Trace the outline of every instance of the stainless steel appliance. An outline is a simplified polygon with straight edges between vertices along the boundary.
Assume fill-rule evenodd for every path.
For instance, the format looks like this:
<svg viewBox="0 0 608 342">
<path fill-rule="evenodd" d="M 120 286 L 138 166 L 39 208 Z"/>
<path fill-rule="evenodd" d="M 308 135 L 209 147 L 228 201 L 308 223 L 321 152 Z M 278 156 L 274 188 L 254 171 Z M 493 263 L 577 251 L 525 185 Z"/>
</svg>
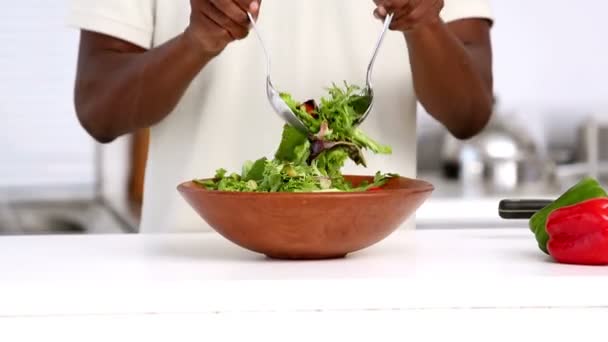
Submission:
<svg viewBox="0 0 608 342">
<path fill-rule="evenodd" d="M 481 187 L 490 192 L 506 192 L 511 191 L 526 183 L 546 182 L 550 180 L 553 164 L 545 157 L 546 153 L 542 150 L 529 133 L 526 127 L 507 115 L 495 114 L 485 129 L 478 136 L 466 141 L 458 140 L 449 134 L 445 134 L 441 155 L 443 176 L 447 179 L 458 180 L 462 182 L 464 186 L 468 185 Z"/>
</svg>

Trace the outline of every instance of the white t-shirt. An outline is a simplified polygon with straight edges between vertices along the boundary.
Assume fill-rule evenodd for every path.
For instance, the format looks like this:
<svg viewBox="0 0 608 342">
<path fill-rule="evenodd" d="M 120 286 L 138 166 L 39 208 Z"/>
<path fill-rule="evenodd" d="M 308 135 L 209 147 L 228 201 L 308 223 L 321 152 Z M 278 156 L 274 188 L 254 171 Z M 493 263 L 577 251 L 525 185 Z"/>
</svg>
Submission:
<svg viewBox="0 0 608 342">
<path fill-rule="evenodd" d="M 192 83 L 174 111 L 164 120 L 152 128 L 145 184 L 141 232 L 167 232 L 204 231 L 210 229 L 183 200 L 176 190 L 177 184 L 196 178 L 211 177 L 219 167 L 239 172 L 244 160 L 253 160 L 263 156 L 272 157 L 279 143 L 283 123 L 270 108 L 265 93 L 265 64 L 261 46 L 251 33 L 247 39 L 230 44 L 222 54 L 205 67 Z M 281 91 L 291 92 L 298 100 L 316 99 L 326 94 L 325 88 L 333 82 L 363 85 L 367 65 L 382 24 L 372 16 L 374 5 L 373 0 L 263 0 L 258 24 L 269 47 L 273 63 L 273 84 Z M 367 151 L 368 169 L 348 163 L 345 172 L 353 174 L 372 174 L 377 171 L 392 172 L 409 177 L 416 177 L 416 98 L 413 87 L 406 43 L 402 33 L 389 31 L 377 60 L 373 76 L 376 98 L 374 110 L 362 127 L 371 137 L 393 148 L 393 154 L 376 156 Z M 72 26 L 113 36 L 146 48 L 158 46 L 180 34 L 188 26 L 190 9 L 188 0 L 72 0 L 68 21 Z M 492 19 L 488 0 L 446 0 L 442 18 L 447 22 L 458 19 L 475 17 Z M 413 228 L 412 219 L 403 228 Z"/>
</svg>

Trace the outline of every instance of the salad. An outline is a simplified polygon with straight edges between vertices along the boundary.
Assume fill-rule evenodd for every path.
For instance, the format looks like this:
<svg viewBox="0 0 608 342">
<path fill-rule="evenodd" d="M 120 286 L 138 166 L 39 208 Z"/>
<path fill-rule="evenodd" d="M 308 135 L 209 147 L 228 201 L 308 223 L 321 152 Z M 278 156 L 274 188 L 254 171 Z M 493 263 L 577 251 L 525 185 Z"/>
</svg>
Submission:
<svg viewBox="0 0 608 342">
<path fill-rule="evenodd" d="M 369 97 L 361 94 L 361 88 L 345 83 L 343 87 L 333 86 L 328 89 L 329 95 L 320 99 L 319 105 L 313 99 L 302 103 L 293 99 L 291 95 L 286 93 L 280 94 L 283 99 L 309 130 L 312 134 L 308 136 L 289 125 L 284 126 L 280 143 L 273 159 L 264 158 L 245 162 L 240 173 L 229 173 L 224 169 L 217 170 L 215 177 L 210 180 L 194 180 L 195 184 L 210 190 L 241 192 L 279 192 L 366 191 L 380 188 L 391 178 L 398 175 L 377 172 L 372 182 L 366 182 L 355 186 L 346 180 L 340 171 L 348 159 L 359 165 L 367 167 L 363 149 L 378 154 L 392 154 L 392 148 L 379 143 L 368 136 L 361 130 L 354 126 L 354 122 L 363 115 L 369 104 Z"/>
</svg>

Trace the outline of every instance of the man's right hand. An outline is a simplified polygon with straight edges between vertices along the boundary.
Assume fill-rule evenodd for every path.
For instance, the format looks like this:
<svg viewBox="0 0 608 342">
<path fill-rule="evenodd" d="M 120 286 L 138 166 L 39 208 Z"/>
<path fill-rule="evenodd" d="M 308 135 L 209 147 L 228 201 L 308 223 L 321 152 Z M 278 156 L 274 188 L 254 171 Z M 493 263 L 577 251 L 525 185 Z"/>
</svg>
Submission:
<svg viewBox="0 0 608 342">
<path fill-rule="evenodd" d="M 232 41 L 243 38 L 249 33 L 248 11 L 257 19 L 261 0 L 191 0 L 191 17 L 190 24 L 184 33 L 158 46 L 146 49 L 115 37 L 91 31 L 82 30 L 79 52 L 77 77 L 75 88 L 75 107 L 80 122 L 90 135 L 100 142 L 105 143 L 112 141 L 118 137 L 159 123 L 173 111 L 191 83 L 204 67 Z"/>
<path fill-rule="evenodd" d="M 247 15 L 248 10 L 256 19 L 258 14 L 261 0 L 191 0 L 191 13 L 190 24 L 185 34 L 190 35 L 203 51 L 211 55 L 217 55 L 230 43 L 236 40 L 243 39 L 248 35 L 250 27 L 249 19 Z"/>
</svg>

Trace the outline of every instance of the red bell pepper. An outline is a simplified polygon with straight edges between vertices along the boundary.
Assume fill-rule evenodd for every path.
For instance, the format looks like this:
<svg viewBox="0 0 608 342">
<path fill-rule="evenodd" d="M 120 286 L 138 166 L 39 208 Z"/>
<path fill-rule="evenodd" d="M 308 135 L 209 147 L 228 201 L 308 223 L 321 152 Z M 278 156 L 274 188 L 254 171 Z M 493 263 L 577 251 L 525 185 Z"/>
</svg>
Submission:
<svg viewBox="0 0 608 342">
<path fill-rule="evenodd" d="M 550 255 L 558 262 L 571 264 L 594 265 L 608 265 L 608 198 L 598 198 L 589 200 L 570 206 L 563 207 L 552 212 L 548 218 L 546 228 L 549 238 L 547 246 Z"/>
</svg>

